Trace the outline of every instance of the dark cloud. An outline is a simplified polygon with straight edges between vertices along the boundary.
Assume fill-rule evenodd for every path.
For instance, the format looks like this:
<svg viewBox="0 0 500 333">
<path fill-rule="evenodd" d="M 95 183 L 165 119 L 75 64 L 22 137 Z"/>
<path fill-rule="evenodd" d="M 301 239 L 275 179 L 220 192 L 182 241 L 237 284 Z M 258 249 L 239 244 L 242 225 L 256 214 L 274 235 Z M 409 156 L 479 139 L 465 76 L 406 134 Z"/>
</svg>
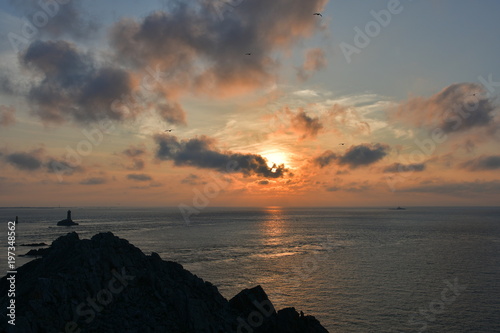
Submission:
<svg viewBox="0 0 500 333">
<path fill-rule="evenodd" d="M 128 174 L 127 177 L 127 179 L 137 181 L 151 181 L 152 179 L 152 177 L 148 175 L 144 174 Z"/>
<path fill-rule="evenodd" d="M 190 166 L 208 169 L 213 169 L 222 172 L 240 172 L 245 175 L 254 175 L 271 178 L 278 178 L 283 177 L 287 170 L 284 165 L 269 167 L 267 164 L 267 160 L 260 155 L 225 152 L 220 152 L 215 146 L 215 141 L 209 137 L 203 136 L 187 140 L 183 140 L 179 141 L 175 136 L 167 135 L 156 135 L 155 140 L 158 145 L 158 149 L 156 153 L 156 157 L 161 160 L 172 160 L 176 166 Z"/>
<path fill-rule="evenodd" d="M 124 167 L 128 170 L 136 171 L 143 170 L 145 166 L 145 162 L 141 159 L 137 159 L 135 157 L 132 161 L 132 164 L 130 164 Z"/>
<path fill-rule="evenodd" d="M 133 145 L 122 151 L 122 154 L 128 157 L 134 158 L 140 156 L 147 154 L 146 153 L 146 148 L 144 147 L 137 147 Z"/>
<path fill-rule="evenodd" d="M 200 179 L 200 177 L 194 174 L 190 174 L 185 178 L 181 180 L 181 183 L 184 184 L 193 185 L 191 186 L 206 184 L 206 182 L 202 182 Z"/>
<path fill-rule="evenodd" d="M 214 1 L 194 1 L 190 2 L 170 1 L 166 12 L 158 11 L 150 14 L 140 21 L 129 19 L 123 19 L 114 26 L 111 33 L 111 45 L 115 49 L 118 61 L 139 68 L 145 68 L 153 64 L 161 64 L 162 69 L 170 80 L 161 88 L 168 90 L 196 91 L 216 95 L 236 93 L 260 87 L 273 81 L 277 62 L 271 57 L 274 51 L 286 50 L 299 40 L 309 36 L 319 28 L 315 19 L 303 14 L 314 12 L 326 4 L 327 0 L 276 0 L 272 1 L 260 0 L 242 2 L 234 12 L 220 16 L 214 10 Z M 245 52 L 251 52 L 251 56 L 245 56 Z"/>
<path fill-rule="evenodd" d="M 137 146 L 131 145 L 126 149 L 121 152 L 121 154 L 131 160 L 131 164 L 125 165 L 124 166 L 125 169 L 130 170 L 136 171 L 143 170 L 145 166 L 145 162 L 140 158 L 139 157 L 147 154 L 147 149 L 143 146 Z"/>
<path fill-rule="evenodd" d="M 339 158 L 339 164 L 343 165 L 347 165 L 352 168 L 355 168 L 372 164 L 380 160 L 387 155 L 387 152 L 389 148 L 387 145 L 379 144 L 361 144 L 361 145 L 350 147 L 344 155 Z"/>
<path fill-rule="evenodd" d="M 346 165 L 353 169 L 358 167 L 372 164 L 380 160 L 387 155 L 387 152 L 389 148 L 387 145 L 379 144 L 363 144 L 351 147 L 342 155 L 336 154 L 329 150 L 314 158 L 313 163 L 321 167 L 322 168 L 334 162 L 335 162 L 339 165 Z"/>
<path fill-rule="evenodd" d="M 365 181 L 361 183 L 355 182 L 353 182 L 344 187 L 344 191 L 351 192 L 361 192 L 366 191 L 370 189 L 370 186 L 367 181 Z"/>
<path fill-rule="evenodd" d="M 308 137 L 315 138 L 318 134 L 318 133 L 323 127 L 318 118 L 311 117 L 306 114 L 304 110 L 298 110 L 300 111 L 292 115 L 291 120 L 291 128 L 301 134 L 301 139 L 304 139 Z"/>
<path fill-rule="evenodd" d="M 313 160 L 314 163 L 322 168 L 327 166 L 338 158 L 337 154 L 334 153 L 330 150 L 328 150 L 326 151 L 317 157 Z"/>
<path fill-rule="evenodd" d="M 395 163 L 393 164 L 388 166 L 384 168 L 383 172 L 388 173 L 409 172 L 420 172 L 425 170 L 425 163 L 415 164 L 407 164 L 407 165 L 399 163 Z"/>
<path fill-rule="evenodd" d="M 500 169 L 500 155 L 494 155 L 492 156 L 482 156 L 475 159 L 470 160 L 466 162 L 461 165 L 462 167 L 471 171 L 497 170 Z"/>
<path fill-rule="evenodd" d="M 0 105 L 0 126 L 6 127 L 11 125 L 15 123 L 15 117 L 14 112 L 15 114 L 15 108 L 11 106 L 8 106 Z"/>
<path fill-rule="evenodd" d="M 0 93 L 11 95 L 15 94 L 17 90 L 16 83 L 14 83 L 10 75 L 6 73 L 7 69 L 2 68 L 1 70 L 0 77 Z"/>
<path fill-rule="evenodd" d="M 54 38 L 65 37 L 70 37 L 79 39 L 83 39 L 93 35 L 97 32 L 99 25 L 96 20 L 90 17 L 83 9 L 80 1 L 68 1 L 64 4 L 60 4 L 59 1 L 19 0 L 11 0 L 11 4 L 15 7 L 21 10 L 30 24 L 35 27 L 40 26 L 40 30 L 38 28 L 36 37 L 45 36 Z"/>
<path fill-rule="evenodd" d="M 78 184 L 85 185 L 99 185 L 104 184 L 106 183 L 106 179 L 101 177 L 92 177 L 83 180 Z"/>
<path fill-rule="evenodd" d="M 39 148 L 28 152 L 16 152 L 9 154 L 3 154 L 4 160 L 15 167 L 20 170 L 26 171 L 45 170 L 48 174 L 67 175 L 71 175 L 76 172 L 81 172 L 85 171 L 83 167 L 76 165 L 77 166 L 72 165 L 64 160 L 46 156 L 44 148 Z M 2 157 L 2 153 L 0 151 L 0 157 Z"/>
<path fill-rule="evenodd" d="M 43 165 L 42 160 L 41 160 L 37 151 L 29 153 L 20 152 L 9 154 L 5 156 L 6 161 L 18 169 L 28 171 L 32 171 L 40 169 Z"/>
<path fill-rule="evenodd" d="M 257 182 L 259 183 L 257 184 L 262 185 L 268 185 L 269 183 L 269 181 L 267 180 L 262 180 Z"/>
<path fill-rule="evenodd" d="M 495 107 L 492 101 L 486 95 L 483 87 L 477 84 L 467 83 L 460 83 L 451 85 L 429 98 L 416 97 L 418 98 L 413 98 L 399 106 L 395 115 L 396 119 L 421 127 L 426 127 L 432 130 L 439 128 L 446 133 L 466 131 L 472 128 L 485 127 L 493 124 Z"/>
<path fill-rule="evenodd" d="M 76 165 L 72 165 L 65 161 L 52 158 L 49 158 L 47 162 L 45 164 L 46 169 L 47 167 L 47 172 L 50 173 L 61 175 L 71 175 L 76 172 L 83 172 L 84 168 L 80 166 Z"/>
<path fill-rule="evenodd" d="M 182 107 L 179 103 L 173 102 L 175 103 L 161 104 L 157 106 L 157 112 L 164 120 L 173 124 L 177 124 L 186 125 L 186 117 L 185 112 Z"/>
<path fill-rule="evenodd" d="M 132 94 L 132 86 L 131 79 L 128 73 L 121 69 L 103 65 L 99 67 L 94 59 L 88 55 L 78 51 L 74 45 L 65 41 L 37 41 L 32 43 L 28 49 L 21 55 L 21 63 L 41 76 L 40 82 L 32 84 L 28 94 L 28 100 L 34 113 L 40 117 L 43 121 L 59 123 L 69 119 L 84 123 L 106 119 L 121 120 L 128 116 L 123 110 L 113 107 L 112 103 L 127 95 Z"/>
<path fill-rule="evenodd" d="M 338 186 L 330 186 L 332 187 L 327 187 L 326 190 L 330 192 L 336 192 L 342 190 L 342 188 Z"/>
<path fill-rule="evenodd" d="M 304 109 L 299 107 L 297 111 L 292 111 L 289 107 L 285 107 L 278 111 L 270 117 L 272 123 L 272 127 L 278 132 L 289 134 L 294 134 L 298 136 L 301 141 L 307 138 L 315 139 L 319 133 L 324 129 L 322 122 L 319 117 L 308 115 Z"/>
</svg>

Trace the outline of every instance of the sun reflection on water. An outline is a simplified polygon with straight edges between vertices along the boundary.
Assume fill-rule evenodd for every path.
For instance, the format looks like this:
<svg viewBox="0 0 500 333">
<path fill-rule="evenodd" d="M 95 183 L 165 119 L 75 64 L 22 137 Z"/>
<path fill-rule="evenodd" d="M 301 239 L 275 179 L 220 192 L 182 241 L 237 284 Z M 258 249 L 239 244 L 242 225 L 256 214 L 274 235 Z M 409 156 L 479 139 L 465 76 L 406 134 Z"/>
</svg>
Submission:
<svg viewBox="0 0 500 333">
<path fill-rule="evenodd" d="M 266 215 L 265 219 L 262 223 L 261 231 L 264 237 L 263 241 L 265 245 L 279 245 L 283 234 L 285 232 L 286 222 L 284 218 L 284 213 L 282 207 L 268 207 L 263 211 Z"/>
</svg>

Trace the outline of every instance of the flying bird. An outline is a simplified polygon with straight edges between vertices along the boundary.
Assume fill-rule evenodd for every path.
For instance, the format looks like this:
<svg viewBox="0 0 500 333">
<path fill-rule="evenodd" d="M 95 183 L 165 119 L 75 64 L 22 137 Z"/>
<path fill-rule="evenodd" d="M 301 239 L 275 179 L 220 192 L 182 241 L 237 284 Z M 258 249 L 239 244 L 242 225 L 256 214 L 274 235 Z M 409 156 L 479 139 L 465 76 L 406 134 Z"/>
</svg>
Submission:
<svg viewBox="0 0 500 333">
<path fill-rule="evenodd" d="M 171 129 L 167 129 L 169 130 L 165 130 L 165 132 L 171 132 L 173 130 Z"/>
<path fill-rule="evenodd" d="M 249 56 L 251 55 L 250 51 L 249 53 L 244 54 L 246 55 Z"/>
<path fill-rule="evenodd" d="M 322 14 L 318 12 L 317 12 L 312 15 L 316 15 L 322 17 Z"/>
<path fill-rule="evenodd" d="M 346 143 L 341 143 L 338 145 L 340 145 L 344 146 L 345 144 Z"/>
</svg>

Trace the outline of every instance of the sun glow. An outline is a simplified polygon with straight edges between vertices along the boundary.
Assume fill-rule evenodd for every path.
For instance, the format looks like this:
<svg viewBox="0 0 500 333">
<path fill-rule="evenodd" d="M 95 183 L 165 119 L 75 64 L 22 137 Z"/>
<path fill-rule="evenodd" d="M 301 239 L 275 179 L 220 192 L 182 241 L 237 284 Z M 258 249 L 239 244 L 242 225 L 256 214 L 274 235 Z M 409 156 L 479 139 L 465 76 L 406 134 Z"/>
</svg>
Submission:
<svg viewBox="0 0 500 333">
<path fill-rule="evenodd" d="M 272 151 L 268 151 L 261 153 L 262 156 L 266 158 L 267 162 L 269 168 L 271 168 L 275 165 L 280 166 L 278 165 L 284 164 L 286 168 L 290 166 L 290 161 L 289 156 L 287 153 L 280 151 L 274 150 L 270 150 Z"/>
</svg>

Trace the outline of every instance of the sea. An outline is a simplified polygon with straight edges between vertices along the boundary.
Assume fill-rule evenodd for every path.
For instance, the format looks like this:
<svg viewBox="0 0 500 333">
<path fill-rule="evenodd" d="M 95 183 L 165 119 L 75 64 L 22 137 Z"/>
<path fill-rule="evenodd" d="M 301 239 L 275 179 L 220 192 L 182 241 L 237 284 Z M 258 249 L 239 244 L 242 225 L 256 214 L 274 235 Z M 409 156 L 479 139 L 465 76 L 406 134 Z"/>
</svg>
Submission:
<svg viewBox="0 0 500 333">
<path fill-rule="evenodd" d="M 127 240 L 147 254 L 155 251 L 164 259 L 178 262 L 194 274 L 218 287 L 223 296 L 229 299 L 243 289 L 261 285 L 277 309 L 290 307 L 316 317 L 329 332 L 500 332 L 500 207 L 409 207 L 405 210 L 396 210 L 385 207 L 369 208 L 207 208 L 185 220 L 178 208 L 72 207 L 72 219 L 80 224 L 73 227 L 56 227 L 56 222 L 66 217 L 67 207 L 49 208 L 0 208 L 0 219 L 5 221 L 0 242 L 0 270 L 7 272 L 7 223 L 19 215 L 19 222 L 16 226 L 16 267 L 34 259 L 21 256 L 34 247 L 23 245 L 42 242 L 49 244 L 61 235 L 74 231 L 83 239 L 100 232 L 110 232 Z"/>
</svg>

